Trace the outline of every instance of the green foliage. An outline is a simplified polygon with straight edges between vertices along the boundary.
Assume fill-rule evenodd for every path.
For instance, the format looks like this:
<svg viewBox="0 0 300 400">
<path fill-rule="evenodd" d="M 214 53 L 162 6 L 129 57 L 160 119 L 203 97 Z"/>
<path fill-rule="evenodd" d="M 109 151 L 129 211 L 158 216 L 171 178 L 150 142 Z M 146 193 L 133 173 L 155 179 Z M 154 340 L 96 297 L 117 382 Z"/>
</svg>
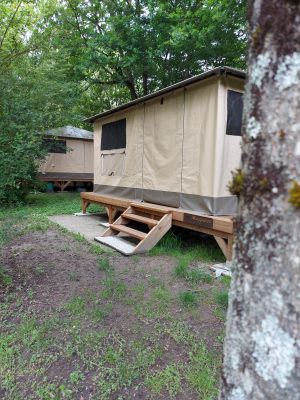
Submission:
<svg viewBox="0 0 300 400">
<path fill-rule="evenodd" d="M 12 278 L 8 275 L 7 271 L 0 266 L 0 287 L 3 286 L 9 286 L 12 282 Z"/>
<path fill-rule="evenodd" d="M 3 133 L 4 128 L 2 123 L 0 121 L 0 128 L 2 132 L 0 135 L 0 167 L 1 171 L 0 178 L 0 203 L 14 203 L 23 201 L 30 190 L 34 188 L 37 183 L 37 160 L 43 156 L 43 151 L 41 150 L 39 141 L 33 135 L 17 132 L 11 135 L 7 132 Z"/>
<path fill-rule="evenodd" d="M 185 237 L 181 234 L 170 231 L 164 236 L 154 248 L 150 250 L 149 254 L 155 256 L 164 254 L 176 257 L 180 260 L 184 259 L 183 263 L 189 263 L 195 260 L 200 260 L 204 262 L 211 262 L 224 261 L 224 256 L 213 238 L 194 238 L 192 242 L 190 234 Z"/>
<path fill-rule="evenodd" d="M 246 33 L 246 0 L 196 0 L 166 2 L 161 0 L 146 0 L 133 2 L 117 1 L 94 1 L 84 2 L 77 0 L 62 2 L 57 0 L 45 1 L 29 0 L 25 2 L 14 0 L 2 0 L 0 6 L 0 185 L 0 201 L 8 203 L 23 201 L 29 191 L 37 185 L 37 167 L 44 154 L 40 144 L 40 133 L 47 129 L 67 125 L 84 126 L 82 120 L 84 116 L 108 109 L 126 101 L 149 93 L 216 66 L 227 64 L 236 67 L 245 67 Z"/>
<path fill-rule="evenodd" d="M 232 179 L 228 184 L 228 189 L 231 194 L 239 196 L 242 192 L 244 188 L 245 176 L 244 172 L 240 169 L 236 169 L 236 170 L 232 172 Z"/>
<path fill-rule="evenodd" d="M 186 291 L 179 293 L 179 298 L 183 306 L 188 308 L 197 306 L 198 300 L 198 296 L 193 292 L 189 291 Z"/>
<path fill-rule="evenodd" d="M 219 291 L 215 293 L 215 300 L 218 305 L 224 310 L 226 310 L 228 306 L 228 290 L 224 289 L 224 290 Z"/>
<path fill-rule="evenodd" d="M 150 389 L 152 391 L 157 394 L 163 391 L 163 390 L 167 391 L 171 399 L 175 396 L 180 392 L 181 388 L 181 375 L 176 365 L 168 365 L 165 369 L 161 371 L 149 376 L 146 380 L 146 384 Z"/>
<path fill-rule="evenodd" d="M 84 374 L 80 371 L 72 371 L 74 372 L 70 373 L 69 379 L 71 384 L 76 385 L 80 383 L 80 382 L 84 380 Z"/>
<path fill-rule="evenodd" d="M 67 303 L 66 306 L 67 310 L 71 312 L 74 315 L 80 315 L 84 312 L 86 304 L 85 299 L 81 297 L 78 297 L 76 296 Z"/>
<path fill-rule="evenodd" d="M 136 2 L 120 2 L 115 0 L 99 2 L 93 1 L 85 3 L 74 1 L 58 7 L 55 21 L 50 20 L 50 23 L 57 25 L 57 19 L 61 21 L 64 29 L 57 32 L 58 38 L 55 42 L 61 49 L 69 47 L 69 57 L 72 49 L 78 62 L 77 69 L 89 85 L 89 92 L 98 93 L 98 98 L 103 97 L 100 88 L 115 88 L 114 92 L 110 91 L 112 102 L 118 101 L 125 96 L 133 99 L 201 72 L 209 67 L 227 64 L 237 67 L 245 67 L 246 35 L 246 0 L 224 0 L 217 2 L 213 0 L 197 1 L 192 0 L 168 2 L 157 0 L 148 0 Z"/>
<path fill-rule="evenodd" d="M 208 351 L 205 345 L 202 343 L 197 346 L 194 352 L 190 353 L 191 360 L 191 364 L 187 371 L 186 376 L 188 383 L 199 393 L 201 400 L 213 400 L 217 398 L 218 391 L 217 378 L 217 371 L 219 362 L 213 354 Z"/>
<path fill-rule="evenodd" d="M 289 203 L 291 203 L 294 207 L 299 208 L 300 208 L 300 185 L 297 181 L 293 181 L 293 185 L 291 189 L 289 191 L 290 196 L 289 199 Z"/>
<path fill-rule="evenodd" d="M 189 282 L 196 284 L 203 283 L 211 283 L 213 279 L 212 276 L 207 273 L 200 270 L 193 269 L 189 268 L 190 256 L 188 255 L 189 256 L 184 256 L 180 257 L 178 262 L 175 268 L 175 276 L 179 278 L 182 278 Z"/>
<path fill-rule="evenodd" d="M 112 268 L 110 264 L 109 259 L 107 257 L 103 257 L 99 259 L 98 262 L 99 269 L 102 271 L 104 271 L 108 272 L 112 270 Z"/>
<path fill-rule="evenodd" d="M 103 285 L 104 283 L 104 289 L 101 294 L 102 298 L 111 300 L 114 299 L 119 299 L 124 297 L 126 293 L 127 289 L 125 284 L 122 282 L 116 279 L 112 274 L 108 274 L 105 279 Z"/>
</svg>

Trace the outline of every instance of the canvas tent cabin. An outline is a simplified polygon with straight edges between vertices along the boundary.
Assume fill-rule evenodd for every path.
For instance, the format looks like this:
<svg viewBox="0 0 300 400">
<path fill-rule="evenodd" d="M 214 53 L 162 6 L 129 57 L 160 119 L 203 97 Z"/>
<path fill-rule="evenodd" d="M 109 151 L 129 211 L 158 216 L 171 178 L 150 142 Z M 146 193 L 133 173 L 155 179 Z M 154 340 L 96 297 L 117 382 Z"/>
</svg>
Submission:
<svg viewBox="0 0 300 400">
<path fill-rule="evenodd" d="M 89 131 L 75 127 L 68 126 L 58 128 L 49 130 L 44 133 L 44 144 L 48 150 L 48 154 L 39 169 L 39 176 L 42 181 L 47 182 L 51 182 L 63 191 L 67 186 L 73 184 L 73 186 L 77 184 L 88 185 L 92 188 L 94 169 L 93 163 L 94 156 L 93 133 Z"/>
<path fill-rule="evenodd" d="M 94 196 L 102 197 L 102 201 L 116 198 L 144 204 L 152 203 L 172 209 L 172 223 L 184 222 L 185 215 L 200 216 L 204 225 L 213 229 L 213 225 L 206 224 L 205 219 L 212 221 L 212 217 L 205 216 L 233 216 L 237 209 L 237 198 L 229 193 L 227 187 L 232 171 L 239 167 L 241 151 L 242 96 L 245 82 L 245 72 L 236 69 L 225 67 L 220 67 L 181 82 L 113 109 L 91 117 L 86 120 L 94 124 Z M 216 222 L 219 217 L 213 217 Z M 187 228 L 192 224 L 186 223 Z"/>
</svg>

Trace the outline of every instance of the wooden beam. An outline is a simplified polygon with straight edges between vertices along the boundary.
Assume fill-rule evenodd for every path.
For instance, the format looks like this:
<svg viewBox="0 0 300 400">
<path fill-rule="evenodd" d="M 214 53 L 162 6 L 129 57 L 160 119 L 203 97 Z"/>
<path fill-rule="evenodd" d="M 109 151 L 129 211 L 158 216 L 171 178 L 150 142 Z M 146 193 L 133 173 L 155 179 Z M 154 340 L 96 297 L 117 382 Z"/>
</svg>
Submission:
<svg viewBox="0 0 300 400">
<path fill-rule="evenodd" d="M 226 260 L 231 261 L 232 259 L 233 238 L 234 237 L 230 236 L 227 241 L 220 237 L 216 236 L 214 236 L 215 239 L 223 253 L 226 259 Z"/>
<path fill-rule="evenodd" d="M 108 205 L 110 206 L 105 206 L 108 217 L 109 223 L 112 224 L 114 222 L 116 215 L 118 211 L 115 207 Z"/>
</svg>

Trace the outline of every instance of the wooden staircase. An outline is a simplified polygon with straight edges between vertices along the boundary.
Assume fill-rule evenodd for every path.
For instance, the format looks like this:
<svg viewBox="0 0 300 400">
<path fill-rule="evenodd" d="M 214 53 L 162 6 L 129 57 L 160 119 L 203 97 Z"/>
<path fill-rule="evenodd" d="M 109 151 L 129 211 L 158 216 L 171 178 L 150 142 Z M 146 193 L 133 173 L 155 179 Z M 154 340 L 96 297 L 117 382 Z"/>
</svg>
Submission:
<svg viewBox="0 0 300 400">
<path fill-rule="evenodd" d="M 172 227 L 172 212 L 170 208 L 148 203 L 140 203 L 136 202 L 131 204 L 121 215 L 116 221 L 112 223 L 106 231 L 100 236 L 94 239 L 115 249 L 125 255 L 130 255 L 145 252 L 153 248 L 156 244 L 166 233 Z M 137 224 L 139 228 L 129 226 L 127 225 Z"/>
</svg>

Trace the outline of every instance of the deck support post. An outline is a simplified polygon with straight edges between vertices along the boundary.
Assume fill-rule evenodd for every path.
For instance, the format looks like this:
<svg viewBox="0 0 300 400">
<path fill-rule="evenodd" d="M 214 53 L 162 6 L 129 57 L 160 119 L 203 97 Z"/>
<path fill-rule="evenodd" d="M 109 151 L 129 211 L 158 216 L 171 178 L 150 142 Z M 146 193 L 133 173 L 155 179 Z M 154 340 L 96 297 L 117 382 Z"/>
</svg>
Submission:
<svg viewBox="0 0 300 400">
<path fill-rule="evenodd" d="M 86 214 L 87 210 L 87 208 L 90 204 L 90 202 L 84 199 L 82 199 L 82 213 L 85 214 Z"/>
<path fill-rule="evenodd" d="M 109 224 L 112 224 L 114 221 L 118 210 L 112 206 L 108 206 L 104 208 L 106 208 L 106 211 L 108 216 Z"/>
<path fill-rule="evenodd" d="M 227 261 L 231 261 L 232 259 L 233 240 L 233 235 L 229 235 L 227 239 L 227 241 L 223 238 L 216 236 L 214 236 L 215 239 L 223 253 Z"/>
<path fill-rule="evenodd" d="M 58 186 L 59 186 L 61 192 L 63 192 L 65 189 L 72 181 L 68 180 L 70 181 L 54 181 L 54 183 Z"/>
</svg>

